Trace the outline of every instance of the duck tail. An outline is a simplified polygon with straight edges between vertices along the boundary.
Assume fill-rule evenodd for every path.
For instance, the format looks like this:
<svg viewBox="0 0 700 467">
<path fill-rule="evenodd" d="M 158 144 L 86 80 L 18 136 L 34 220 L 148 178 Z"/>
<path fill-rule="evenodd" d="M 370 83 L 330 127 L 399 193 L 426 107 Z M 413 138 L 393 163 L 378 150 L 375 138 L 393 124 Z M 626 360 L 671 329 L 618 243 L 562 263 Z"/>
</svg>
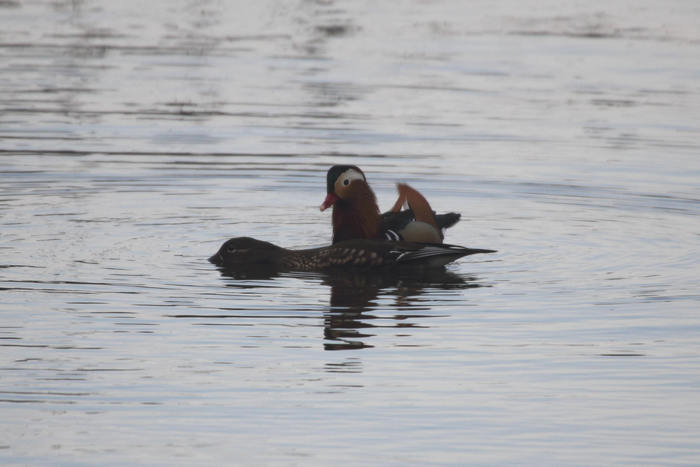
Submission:
<svg viewBox="0 0 700 467">
<path fill-rule="evenodd" d="M 446 229 L 451 227 L 457 223 L 461 219 L 461 214 L 452 212 L 447 213 L 435 215 L 435 219 L 438 225 L 442 229 Z"/>
</svg>

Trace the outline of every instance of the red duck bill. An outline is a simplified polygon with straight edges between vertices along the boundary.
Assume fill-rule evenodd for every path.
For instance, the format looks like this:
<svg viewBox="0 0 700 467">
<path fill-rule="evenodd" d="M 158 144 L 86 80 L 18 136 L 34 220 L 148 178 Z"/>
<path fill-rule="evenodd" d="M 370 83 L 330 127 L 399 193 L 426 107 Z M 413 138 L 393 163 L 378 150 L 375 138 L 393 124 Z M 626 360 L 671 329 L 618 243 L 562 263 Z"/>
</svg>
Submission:
<svg viewBox="0 0 700 467">
<path fill-rule="evenodd" d="M 332 193 L 328 193 L 327 196 L 324 201 L 320 207 L 320 210 L 323 211 L 334 205 L 340 198 L 336 195 Z"/>
</svg>

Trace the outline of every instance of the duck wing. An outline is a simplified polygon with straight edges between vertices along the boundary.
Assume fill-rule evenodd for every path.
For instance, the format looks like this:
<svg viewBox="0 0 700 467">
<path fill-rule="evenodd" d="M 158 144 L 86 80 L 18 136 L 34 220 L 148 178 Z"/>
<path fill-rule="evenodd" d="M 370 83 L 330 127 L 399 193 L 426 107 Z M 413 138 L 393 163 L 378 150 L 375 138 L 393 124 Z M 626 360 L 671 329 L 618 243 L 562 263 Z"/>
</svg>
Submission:
<svg viewBox="0 0 700 467">
<path fill-rule="evenodd" d="M 399 231 L 403 229 L 411 222 L 415 221 L 415 216 L 411 208 L 397 212 L 389 211 L 381 214 L 380 225 L 380 231 L 384 232 L 388 230 Z M 441 214 L 437 214 L 434 212 L 435 221 L 440 229 L 444 229 L 454 226 L 460 219 L 462 214 L 451 212 Z"/>
<path fill-rule="evenodd" d="M 394 262 L 397 264 L 411 264 L 430 267 L 434 267 L 443 266 L 462 257 L 474 254 L 487 253 L 494 253 L 496 250 L 466 248 L 461 246 L 446 244 L 420 244 L 399 242 L 400 247 L 390 250 L 389 254 L 396 254 Z"/>
<path fill-rule="evenodd" d="M 319 267 L 338 266 L 356 266 L 360 267 L 401 266 L 437 267 L 442 266 L 464 256 L 481 253 L 491 253 L 495 250 L 473 249 L 454 245 L 431 243 L 420 243 L 400 241 L 370 240 L 352 240 L 341 242 L 315 251 L 310 255 L 322 260 L 315 264 Z M 308 249 L 305 254 L 312 253 Z"/>
</svg>

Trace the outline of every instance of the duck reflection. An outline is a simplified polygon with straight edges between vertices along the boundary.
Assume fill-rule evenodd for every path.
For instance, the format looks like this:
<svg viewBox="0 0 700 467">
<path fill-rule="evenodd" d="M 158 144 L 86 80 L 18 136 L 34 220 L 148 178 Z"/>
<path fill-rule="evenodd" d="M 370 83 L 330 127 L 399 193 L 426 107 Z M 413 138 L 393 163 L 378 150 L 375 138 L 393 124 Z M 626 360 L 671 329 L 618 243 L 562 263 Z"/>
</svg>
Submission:
<svg viewBox="0 0 700 467">
<path fill-rule="evenodd" d="M 379 298 L 389 298 L 392 302 L 389 307 L 397 310 L 414 311 L 429 308 L 421 302 L 419 297 L 425 293 L 427 289 L 464 289 L 472 287 L 478 287 L 473 278 L 465 278 L 441 268 L 408 271 L 374 270 L 349 273 L 345 271 L 339 271 L 326 274 L 322 282 L 330 287 L 330 308 L 324 315 L 324 349 L 329 350 L 343 350 L 373 347 L 365 341 L 372 336 L 371 329 L 377 326 L 372 321 L 379 318 L 371 312 L 377 309 Z M 419 326 L 408 319 L 421 317 L 413 313 L 409 314 L 403 313 L 396 313 L 393 317 L 395 322 L 393 326 L 406 328 Z"/>
<path fill-rule="evenodd" d="M 279 277 L 296 277 L 300 279 L 320 280 L 321 284 L 330 286 L 330 301 L 328 309 L 324 313 L 324 350 L 348 350 L 374 347 L 368 342 L 373 335 L 372 329 L 380 326 L 373 321 L 386 318 L 377 316 L 374 312 L 381 307 L 393 309 L 401 312 L 394 314 L 392 327 L 401 328 L 414 328 L 422 326 L 409 320 L 425 316 L 414 312 L 431 308 L 421 296 L 430 290 L 457 290 L 480 287 L 475 278 L 456 274 L 441 268 L 406 270 L 381 269 L 371 270 L 333 270 L 317 273 L 292 273 L 279 271 L 269 268 L 248 268 L 244 270 L 220 269 L 223 276 L 239 280 L 273 280 Z M 388 300 L 389 304 L 379 304 Z"/>
</svg>

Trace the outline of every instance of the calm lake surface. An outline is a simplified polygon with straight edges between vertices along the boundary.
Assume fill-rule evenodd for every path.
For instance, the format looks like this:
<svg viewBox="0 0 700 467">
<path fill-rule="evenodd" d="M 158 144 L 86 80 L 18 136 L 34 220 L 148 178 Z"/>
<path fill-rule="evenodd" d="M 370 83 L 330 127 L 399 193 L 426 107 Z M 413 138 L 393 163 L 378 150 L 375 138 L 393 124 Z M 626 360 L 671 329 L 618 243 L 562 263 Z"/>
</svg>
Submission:
<svg viewBox="0 0 700 467">
<path fill-rule="evenodd" d="M 663 2 L 259 1 L 6 1 L 0 1 L 0 458 L 3 465 L 699 465 L 700 459 L 700 6 L 696 0 Z M 354 163 L 364 169 L 383 210 L 394 204 L 396 182 L 405 181 L 423 192 L 437 211 L 461 211 L 462 221 L 447 232 L 446 242 L 499 252 L 464 258 L 441 272 L 396 275 L 286 273 L 275 277 L 225 274 L 206 261 L 227 238 L 246 235 L 296 249 L 330 242 L 330 213 L 318 211 L 325 194 L 325 172 L 334 163 Z"/>
</svg>

